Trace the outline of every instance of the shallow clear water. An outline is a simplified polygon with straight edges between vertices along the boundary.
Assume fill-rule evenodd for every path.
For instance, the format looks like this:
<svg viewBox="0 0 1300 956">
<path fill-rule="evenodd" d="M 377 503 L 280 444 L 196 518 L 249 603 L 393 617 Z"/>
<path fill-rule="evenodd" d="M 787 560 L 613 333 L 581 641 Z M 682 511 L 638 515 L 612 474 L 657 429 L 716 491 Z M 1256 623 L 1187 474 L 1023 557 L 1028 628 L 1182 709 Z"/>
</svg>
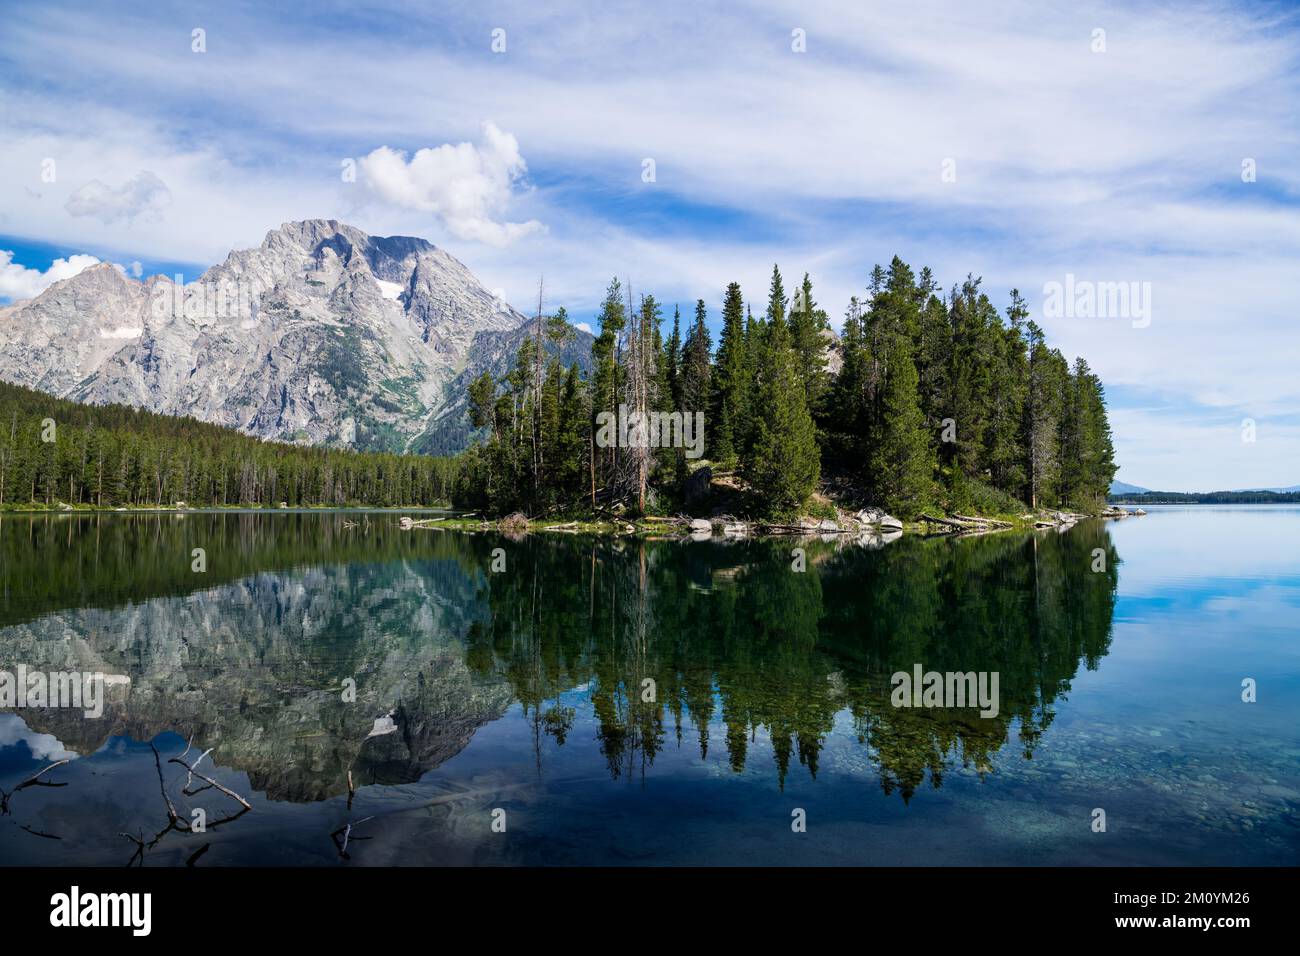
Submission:
<svg viewBox="0 0 1300 956">
<path fill-rule="evenodd" d="M 0 671 L 101 671 L 131 679 L 109 689 L 102 717 L 70 708 L 0 706 L 1 864 L 184 865 L 229 864 L 1297 864 L 1300 848 L 1300 507 L 1155 507 L 1144 519 L 1082 523 L 1069 531 L 946 540 L 636 542 L 548 533 L 521 538 L 398 529 L 396 515 L 311 513 L 3 517 L 0 521 Z M 924 670 L 998 673 L 998 715 L 982 718 L 975 707 L 894 707 L 890 676 Z M 212 747 L 197 769 L 248 800 L 251 812 L 175 763 L 192 739 L 186 762 Z M 14 788 L 51 762 L 70 760 L 39 779 L 66 786 Z M 206 812 L 206 832 L 182 832 L 196 808 Z M 1255 681 L 1257 702 L 1242 702 L 1244 678 Z M 194 548 L 205 549 L 206 570 L 193 571 Z M 803 548 L 806 571 L 794 571 L 793 547 Z M 183 825 L 168 829 L 168 799 Z"/>
</svg>

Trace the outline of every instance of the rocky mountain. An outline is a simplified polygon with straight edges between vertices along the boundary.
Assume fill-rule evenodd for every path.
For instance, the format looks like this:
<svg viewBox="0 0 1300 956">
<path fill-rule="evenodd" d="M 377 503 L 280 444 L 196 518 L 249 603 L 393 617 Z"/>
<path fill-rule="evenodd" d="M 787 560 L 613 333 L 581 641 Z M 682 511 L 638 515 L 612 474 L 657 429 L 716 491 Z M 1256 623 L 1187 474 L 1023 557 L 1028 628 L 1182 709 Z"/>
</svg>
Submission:
<svg viewBox="0 0 1300 956">
<path fill-rule="evenodd" d="M 450 561 L 326 565 L 286 574 L 261 573 L 210 589 L 113 608 L 72 608 L 0 630 L 0 644 L 34 670 L 116 674 L 105 693 L 103 716 L 89 719 L 77 708 L 26 708 L 17 712 L 34 732 L 54 735 L 62 746 L 81 754 L 93 753 L 120 734 L 145 742 L 169 730 L 215 748 L 214 764 L 248 773 L 251 788 L 273 800 L 314 801 L 347 793 L 349 770 L 356 785 L 410 783 L 462 750 L 479 727 L 504 715 L 512 699 L 507 683 L 475 674 L 466 666 L 464 642 L 473 622 L 484 618 L 479 579 Z M 350 678 L 356 694 L 341 693 Z"/>
<path fill-rule="evenodd" d="M 35 299 L 0 307 L 0 379 L 91 404 L 123 403 L 166 414 L 188 415 L 264 438 L 374 450 L 452 452 L 470 439 L 464 386 L 467 369 L 504 372 L 531 327 L 529 318 L 493 296 L 459 261 L 421 238 L 375 237 L 334 220 L 306 220 L 271 230 L 258 248 L 235 251 L 195 281 L 182 285 L 160 275 L 138 283 L 106 263 L 51 286 Z M 563 361 L 589 363 L 591 336 L 577 329 Z"/>
</svg>

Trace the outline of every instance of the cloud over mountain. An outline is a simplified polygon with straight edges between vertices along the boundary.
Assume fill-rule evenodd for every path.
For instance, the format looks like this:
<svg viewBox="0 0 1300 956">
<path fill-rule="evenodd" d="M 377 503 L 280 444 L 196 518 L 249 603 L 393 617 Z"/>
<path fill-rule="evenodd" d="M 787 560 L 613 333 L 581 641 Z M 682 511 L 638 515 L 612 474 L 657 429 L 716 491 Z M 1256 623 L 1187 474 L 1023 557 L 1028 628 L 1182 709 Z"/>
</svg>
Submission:
<svg viewBox="0 0 1300 956">
<path fill-rule="evenodd" d="M 515 137 L 489 122 L 484 124 L 482 140 L 478 145 L 467 142 L 420 149 L 408 161 L 404 152 L 382 145 L 360 160 L 359 166 L 364 184 L 379 198 L 396 206 L 437 215 L 453 236 L 501 247 L 544 228 L 536 219 L 521 223 L 498 221 L 527 168 Z"/>
<path fill-rule="evenodd" d="M 35 297 L 55 282 L 72 277 L 89 267 L 97 264 L 101 261 L 94 256 L 82 254 L 56 259 L 47 270 L 28 268 L 13 261 L 14 252 L 0 249 L 0 301 L 30 299 Z"/>
</svg>

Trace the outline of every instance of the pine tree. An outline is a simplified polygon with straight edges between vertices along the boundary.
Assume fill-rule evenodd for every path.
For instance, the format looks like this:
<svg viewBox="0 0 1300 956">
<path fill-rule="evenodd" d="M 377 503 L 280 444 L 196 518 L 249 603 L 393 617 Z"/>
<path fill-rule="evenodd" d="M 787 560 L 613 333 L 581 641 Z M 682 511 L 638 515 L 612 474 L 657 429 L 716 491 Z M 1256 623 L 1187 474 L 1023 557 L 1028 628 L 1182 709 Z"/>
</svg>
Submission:
<svg viewBox="0 0 1300 956">
<path fill-rule="evenodd" d="M 1007 311 L 1008 327 L 995 326 L 990 332 L 993 348 L 987 430 L 985 434 L 985 467 L 994 487 L 1023 498 L 1025 476 L 1021 443 L 1025 401 L 1028 384 L 1028 371 L 1022 329 L 1029 312 L 1017 289 L 1011 291 L 1012 302 Z"/>
<path fill-rule="evenodd" d="M 753 421 L 754 436 L 750 453 L 743 463 L 743 471 L 761 510 L 769 514 L 787 514 L 800 507 L 815 488 L 820 476 L 820 452 L 812 419 L 807 408 L 796 370 L 795 354 L 791 346 L 783 308 L 770 308 L 763 340 L 763 362 L 758 375 L 756 411 Z M 779 301 L 779 276 L 777 272 L 773 281 L 774 301 Z"/>
<path fill-rule="evenodd" d="M 592 347 L 593 374 L 590 383 L 590 401 L 591 421 L 588 428 L 590 465 L 589 472 L 589 491 L 591 508 L 595 509 L 598 486 L 612 485 L 616 480 L 619 461 L 618 447 L 598 448 L 596 442 L 597 431 L 596 416 L 603 412 L 617 414 L 618 399 L 622 389 L 622 377 L 619 371 L 619 343 L 627 321 L 621 284 L 616 276 L 609 284 L 598 320 L 599 330 Z"/>
<path fill-rule="evenodd" d="M 735 463 L 748 429 L 748 404 L 751 379 L 744 316 L 744 305 L 739 284 L 733 282 L 727 287 L 723 308 L 723 324 L 715 368 L 712 377 L 712 435 L 709 441 L 709 456 L 726 465 Z"/>
<path fill-rule="evenodd" d="M 950 325 L 953 337 L 948 377 L 947 417 L 953 419 L 957 441 L 944 444 L 953 465 L 966 477 L 983 478 L 985 434 L 989 421 L 993 382 L 992 359 L 995 349 L 993 326 L 998 320 L 995 308 L 979 290 L 981 279 L 969 276 L 959 289 L 954 289 L 950 301 Z"/>
<path fill-rule="evenodd" d="M 909 517 L 919 512 L 929 500 L 933 481 L 934 459 L 932 439 L 926 428 L 919 402 L 917 373 L 908 337 L 900 333 L 892 337 L 886 364 L 887 370 L 880 394 L 880 425 L 877 439 L 870 448 L 869 469 L 880 501 L 889 509 Z"/>
<path fill-rule="evenodd" d="M 1060 464 L 1058 431 L 1062 410 L 1062 388 L 1059 355 L 1046 347 L 1042 330 L 1031 320 L 1028 324 L 1029 376 L 1026 404 L 1026 447 L 1030 502 L 1032 508 L 1037 508 L 1041 502 L 1052 501 L 1057 489 Z"/>
<path fill-rule="evenodd" d="M 668 404 L 671 409 L 680 409 L 682 400 L 681 375 L 680 369 L 682 344 L 680 322 L 680 308 L 675 306 L 672 332 L 665 350 L 662 363 L 665 369 L 665 375 L 669 400 Z"/>
<path fill-rule="evenodd" d="M 845 317 L 841 345 L 842 366 L 831 388 L 832 398 L 829 417 L 832 446 L 837 457 L 850 461 L 861 461 L 865 443 L 865 435 L 870 409 L 870 363 L 866 351 L 861 304 L 855 295 L 850 301 Z"/>
<path fill-rule="evenodd" d="M 812 285 L 809 275 L 805 272 L 800 289 L 790 315 L 790 331 L 792 344 L 796 354 L 796 367 L 798 376 L 805 393 L 805 401 L 810 409 L 818 409 L 827 384 L 826 361 L 826 339 L 824 333 L 830 327 L 825 313 L 817 307 L 812 295 Z"/>
<path fill-rule="evenodd" d="M 696 302 L 695 321 L 686 337 L 681 362 L 681 393 L 680 406 L 685 413 L 707 412 L 709 405 L 712 342 L 706 323 L 707 314 L 704 299 Z"/>
</svg>

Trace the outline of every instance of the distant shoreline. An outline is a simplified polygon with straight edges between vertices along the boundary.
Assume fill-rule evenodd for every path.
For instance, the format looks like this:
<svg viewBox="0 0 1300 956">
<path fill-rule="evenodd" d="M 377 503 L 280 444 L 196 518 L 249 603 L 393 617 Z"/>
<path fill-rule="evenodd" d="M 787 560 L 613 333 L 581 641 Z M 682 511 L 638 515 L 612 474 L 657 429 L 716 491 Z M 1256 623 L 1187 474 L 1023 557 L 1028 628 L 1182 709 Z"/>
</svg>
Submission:
<svg viewBox="0 0 1300 956">
<path fill-rule="evenodd" d="M 1277 504 L 1300 503 L 1300 492 L 1289 492 L 1243 491 L 1241 492 L 1207 492 L 1189 493 L 1167 492 L 1151 492 L 1136 494 L 1108 495 L 1107 500 L 1109 504 L 1132 505 L 1165 504 Z"/>
</svg>

